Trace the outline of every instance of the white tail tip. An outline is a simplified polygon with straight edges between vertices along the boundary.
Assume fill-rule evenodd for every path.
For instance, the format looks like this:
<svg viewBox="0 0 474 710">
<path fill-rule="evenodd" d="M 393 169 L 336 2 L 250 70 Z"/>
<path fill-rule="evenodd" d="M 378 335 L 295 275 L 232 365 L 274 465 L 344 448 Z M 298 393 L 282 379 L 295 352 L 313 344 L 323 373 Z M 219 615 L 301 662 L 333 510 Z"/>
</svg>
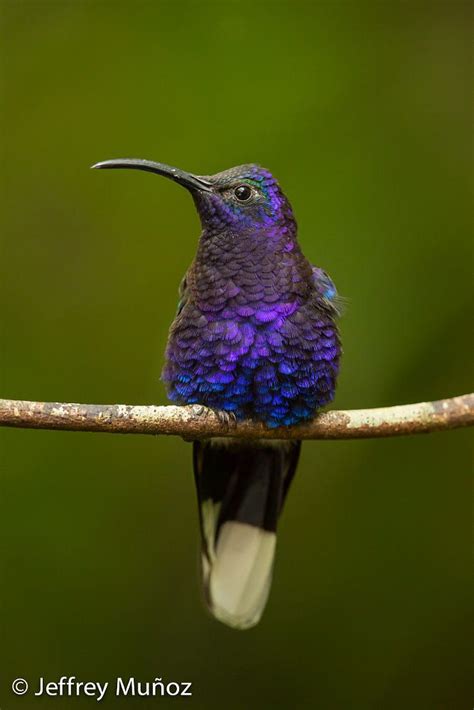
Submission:
<svg viewBox="0 0 474 710">
<path fill-rule="evenodd" d="M 203 573 L 208 605 L 214 616 L 222 622 L 236 629 L 247 629 L 257 624 L 263 612 L 269 593 L 271 582 L 276 543 L 276 534 L 255 526 L 235 521 L 226 521 L 220 529 L 216 547 L 210 560 L 203 556 Z"/>
</svg>

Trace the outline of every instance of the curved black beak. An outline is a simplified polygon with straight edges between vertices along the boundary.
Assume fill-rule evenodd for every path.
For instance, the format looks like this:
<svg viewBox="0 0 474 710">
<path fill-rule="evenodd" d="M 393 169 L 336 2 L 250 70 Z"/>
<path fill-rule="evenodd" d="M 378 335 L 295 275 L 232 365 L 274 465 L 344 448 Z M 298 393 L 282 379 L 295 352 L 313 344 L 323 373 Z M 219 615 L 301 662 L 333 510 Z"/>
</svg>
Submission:
<svg viewBox="0 0 474 710">
<path fill-rule="evenodd" d="M 164 176 L 173 180 L 191 191 L 199 190 L 207 192 L 211 192 L 212 183 L 199 176 L 194 175 L 162 163 L 139 159 L 116 159 L 97 163 L 90 167 L 94 169 L 136 169 L 150 172 Z"/>
</svg>

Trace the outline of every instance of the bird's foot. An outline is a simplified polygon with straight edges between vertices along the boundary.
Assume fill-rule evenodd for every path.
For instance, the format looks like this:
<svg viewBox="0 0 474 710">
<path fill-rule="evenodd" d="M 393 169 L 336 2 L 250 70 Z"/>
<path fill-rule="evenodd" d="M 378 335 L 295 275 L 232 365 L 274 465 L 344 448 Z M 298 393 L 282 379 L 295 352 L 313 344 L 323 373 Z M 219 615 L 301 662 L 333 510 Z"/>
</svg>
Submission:
<svg viewBox="0 0 474 710">
<path fill-rule="evenodd" d="M 225 410 L 212 410 L 216 416 L 220 424 L 224 424 L 231 428 L 235 427 L 237 422 L 236 416 L 233 412 L 229 412 Z"/>
<path fill-rule="evenodd" d="M 225 410 L 210 408 L 200 404 L 196 404 L 192 406 L 193 415 L 199 416 L 205 416 L 212 412 L 217 418 L 220 424 L 226 425 L 230 428 L 235 426 L 237 422 L 236 416 L 233 412 L 229 412 Z"/>
</svg>

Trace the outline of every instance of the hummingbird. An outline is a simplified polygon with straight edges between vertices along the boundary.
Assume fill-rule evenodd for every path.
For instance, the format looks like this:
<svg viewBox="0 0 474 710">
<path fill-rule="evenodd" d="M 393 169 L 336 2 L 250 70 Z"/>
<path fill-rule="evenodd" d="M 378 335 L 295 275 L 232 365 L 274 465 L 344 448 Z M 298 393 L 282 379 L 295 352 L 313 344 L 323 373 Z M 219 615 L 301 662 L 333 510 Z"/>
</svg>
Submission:
<svg viewBox="0 0 474 710">
<path fill-rule="evenodd" d="M 138 159 L 117 159 L 96 163 L 95 169 L 137 169 L 161 175 L 186 188 L 192 195 L 202 226 L 195 257 L 180 285 L 177 313 L 170 328 L 162 377 L 169 399 L 180 405 L 204 405 L 229 420 L 252 419 L 272 428 L 292 426 L 310 419 L 334 398 L 341 348 L 336 320 L 341 310 L 341 301 L 332 280 L 323 269 L 310 265 L 297 242 L 297 225 L 289 202 L 272 173 L 256 164 L 241 165 L 213 175 L 196 175 L 162 163 Z M 245 630 L 257 624 L 265 608 L 271 585 L 275 553 L 277 524 L 298 463 L 301 441 L 245 440 L 218 437 L 193 442 L 193 464 L 198 503 L 201 540 L 201 577 L 205 603 L 214 617 L 231 627 Z"/>
</svg>

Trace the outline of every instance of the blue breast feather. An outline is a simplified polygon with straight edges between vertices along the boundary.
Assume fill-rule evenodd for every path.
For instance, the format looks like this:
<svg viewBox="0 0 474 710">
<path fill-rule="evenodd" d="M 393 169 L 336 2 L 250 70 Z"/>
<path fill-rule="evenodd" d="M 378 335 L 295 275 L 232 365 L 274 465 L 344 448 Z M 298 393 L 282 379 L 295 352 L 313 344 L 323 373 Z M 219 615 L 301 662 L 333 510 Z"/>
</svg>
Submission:
<svg viewBox="0 0 474 710">
<path fill-rule="evenodd" d="M 182 290 L 180 308 L 172 327 L 166 353 L 166 362 L 162 375 L 170 400 L 180 404 L 200 403 L 212 408 L 234 413 L 237 419 L 252 418 L 266 423 L 269 427 L 288 426 L 312 418 L 315 412 L 333 399 L 341 349 L 335 319 L 336 312 L 330 301 L 338 296 L 333 284 L 324 271 L 313 275 L 318 284 L 313 297 L 304 303 L 253 305 L 242 307 L 231 306 L 218 313 L 201 313 L 191 301 L 187 301 L 184 287 Z"/>
</svg>

